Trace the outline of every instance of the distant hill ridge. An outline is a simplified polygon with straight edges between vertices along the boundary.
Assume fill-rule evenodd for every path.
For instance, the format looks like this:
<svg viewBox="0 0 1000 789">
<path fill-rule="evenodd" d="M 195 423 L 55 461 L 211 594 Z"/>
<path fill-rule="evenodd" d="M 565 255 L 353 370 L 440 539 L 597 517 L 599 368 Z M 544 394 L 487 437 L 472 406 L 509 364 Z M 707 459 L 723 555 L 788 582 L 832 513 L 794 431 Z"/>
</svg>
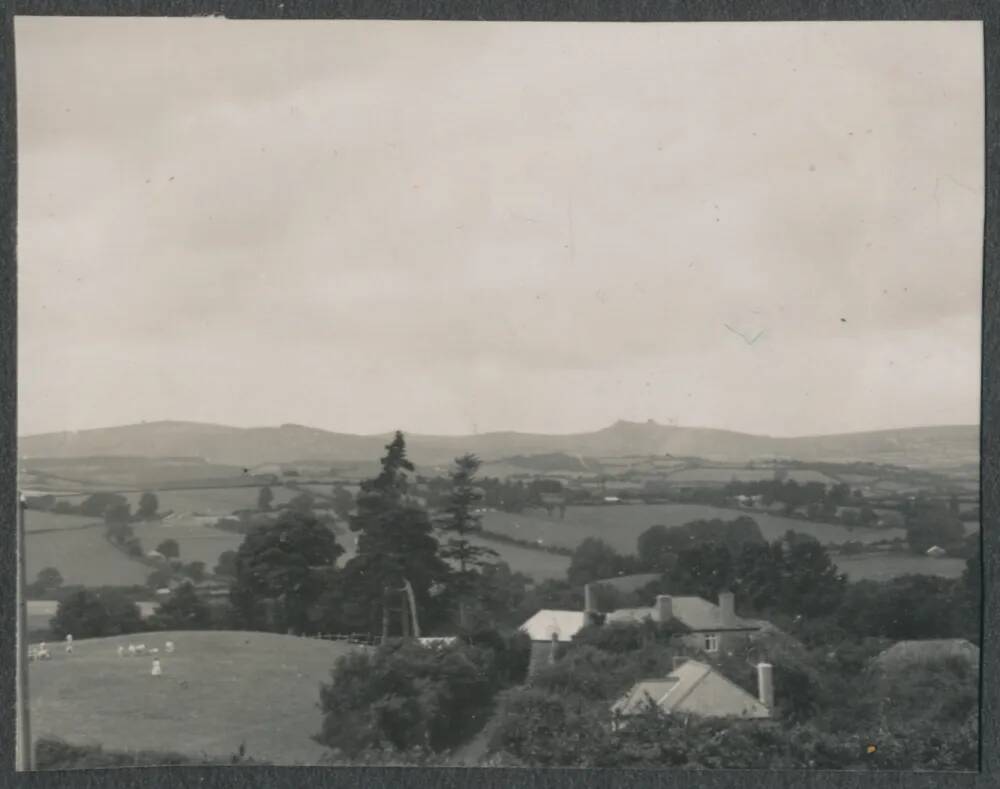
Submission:
<svg viewBox="0 0 1000 789">
<path fill-rule="evenodd" d="M 737 463 L 774 457 L 811 461 L 865 461 L 915 466 L 945 466 L 979 461 L 979 427 L 975 425 L 935 426 L 830 435 L 781 438 L 716 429 L 621 421 L 594 432 L 556 435 L 504 432 L 457 436 L 440 436 L 406 433 L 410 456 L 415 462 L 426 465 L 446 464 L 458 455 L 471 451 L 486 460 L 543 455 L 562 455 L 578 458 L 676 455 Z M 339 433 L 298 425 L 244 428 L 197 422 L 162 421 L 70 432 L 42 434 L 20 437 L 18 452 L 21 458 L 63 458 L 101 456 L 126 456 L 186 458 L 199 457 L 209 462 L 248 466 L 270 463 L 288 463 L 312 459 L 327 462 L 373 461 L 379 457 L 391 434 L 363 435 Z"/>
</svg>

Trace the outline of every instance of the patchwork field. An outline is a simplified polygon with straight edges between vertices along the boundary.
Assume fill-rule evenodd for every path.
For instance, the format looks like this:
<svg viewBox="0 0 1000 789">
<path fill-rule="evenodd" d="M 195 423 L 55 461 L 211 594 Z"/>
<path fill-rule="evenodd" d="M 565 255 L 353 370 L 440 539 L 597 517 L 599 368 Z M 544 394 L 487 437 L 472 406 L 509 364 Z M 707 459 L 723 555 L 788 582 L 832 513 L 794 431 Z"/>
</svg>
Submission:
<svg viewBox="0 0 1000 789">
<path fill-rule="evenodd" d="M 249 756 L 280 764 L 316 764 L 325 750 L 309 738 L 320 730 L 322 716 L 317 704 L 320 684 L 328 680 L 337 657 L 357 648 L 334 642 L 262 633 L 204 631 L 146 634 L 140 637 L 145 646 L 161 649 L 166 640 L 174 641 L 178 650 L 170 655 L 161 655 L 163 676 L 150 676 L 151 658 L 118 658 L 117 646 L 137 642 L 137 636 L 78 640 L 72 657 L 54 648 L 52 661 L 30 663 L 33 735 L 37 737 L 54 736 L 78 744 L 99 743 L 110 749 L 156 749 L 224 757 L 236 752 L 243 743 Z"/>
<path fill-rule="evenodd" d="M 520 514 L 489 512 L 483 516 L 483 526 L 488 530 L 527 540 L 539 541 L 544 544 L 573 548 L 587 537 L 600 537 L 621 552 L 634 554 L 638 536 L 652 525 L 679 526 L 695 520 L 716 518 L 730 521 L 743 514 L 757 521 L 766 540 L 778 539 L 788 530 L 812 535 L 824 543 L 849 541 L 871 542 L 905 535 L 902 529 L 875 529 L 819 523 L 756 512 L 718 508 L 705 505 L 664 504 L 660 505 L 631 505 L 584 507 L 569 507 L 563 520 L 540 513 Z"/>
<path fill-rule="evenodd" d="M 229 550 L 238 550 L 244 535 L 194 523 L 168 522 L 133 523 L 133 529 L 146 551 L 154 550 L 164 540 L 173 539 L 178 542 L 180 549 L 180 560 L 186 563 L 197 561 L 204 562 L 208 571 L 212 570 L 222 552 Z"/>
<path fill-rule="evenodd" d="M 739 467 L 706 467 L 681 469 L 669 474 L 667 480 L 671 483 L 700 482 L 712 482 L 724 484 L 733 480 L 744 481 L 769 481 L 774 479 L 774 469 L 750 469 Z M 786 478 L 802 484 L 809 482 L 818 482 L 828 485 L 836 484 L 836 480 L 819 471 L 804 469 L 789 469 L 784 472 Z"/>
<path fill-rule="evenodd" d="M 80 584 L 90 586 L 113 585 L 140 585 L 145 583 L 152 570 L 141 563 L 133 560 L 104 540 L 104 528 L 76 528 L 63 531 L 29 532 L 26 536 L 25 555 L 28 579 L 33 581 L 39 571 L 47 567 L 56 567 L 67 585 Z"/>
<path fill-rule="evenodd" d="M 74 515 L 63 515 L 29 509 L 25 512 L 24 521 L 26 533 L 70 530 L 82 528 L 91 528 L 104 525 L 102 519 L 90 516 Z"/>
<path fill-rule="evenodd" d="M 152 491 L 157 495 L 160 512 L 173 511 L 177 513 L 225 516 L 238 510 L 256 508 L 260 487 L 248 486 L 239 487 Z M 272 486 L 275 505 L 287 502 L 296 495 L 295 491 L 279 486 Z M 135 511 L 141 496 L 141 492 L 124 494 Z M 75 496 L 66 498 L 75 504 L 81 501 L 87 496 Z"/>
</svg>

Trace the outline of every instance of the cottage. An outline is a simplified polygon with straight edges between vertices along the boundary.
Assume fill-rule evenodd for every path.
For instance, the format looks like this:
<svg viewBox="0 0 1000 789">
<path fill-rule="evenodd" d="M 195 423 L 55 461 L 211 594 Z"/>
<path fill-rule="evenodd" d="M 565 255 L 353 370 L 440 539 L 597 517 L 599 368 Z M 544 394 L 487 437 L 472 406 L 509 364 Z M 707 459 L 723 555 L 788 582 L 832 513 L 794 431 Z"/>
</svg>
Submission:
<svg viewBox="0 0 1000 789">
<path fill-rule="evenodd" d="M 737 616 L 735 612 L 735 596 L 730 592 L 721 592 L 716 605 L 696 596 L 680 596 L 658 595 L 654 606 L 647 608 L 621 609 L 607 614 L 605 622 L 640 622 L 648 619 L 655 622 L 675 622 L 681 625 L 686 632 L 681 637 L 682 642 L 690 647 L 712 653 L 722 650 L 729 651 L 746 643 L 751 636 L 761 630 L 766 623 Z"/>
<path fill-rule="evenodd" d="M 665 713 L 672 715 L 750 719 L 764 719 L 772 717 L 774 704 L 773 667 L 766 663 L 757 664 L 758 694 L 756 698 L 724 676 L 715 668 L 699 661 L 676 658 L 673 672 L 664 678 L 649 679 L 638 682 L 611 707 L 612 714 L 618 719 L 618 726 L 626 724 L 620 719 L 642 713 L 651 703 Z"/>
</svg>

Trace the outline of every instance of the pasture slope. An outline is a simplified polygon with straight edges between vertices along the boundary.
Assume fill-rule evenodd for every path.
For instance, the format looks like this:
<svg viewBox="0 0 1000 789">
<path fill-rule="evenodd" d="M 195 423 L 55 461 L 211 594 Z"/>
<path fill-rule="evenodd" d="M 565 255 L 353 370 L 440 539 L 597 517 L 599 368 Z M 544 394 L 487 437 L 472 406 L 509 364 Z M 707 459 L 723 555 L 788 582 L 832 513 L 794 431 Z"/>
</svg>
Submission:
<svg viewBox="0 0 1000 789">
<path fill-rule="evenodd" d="M 99 743 L 113 750 L 159 749 L 191 754 L 227 757 L 245 743 L 248 756 L 278 764 L 317 764 L 325 749 L 310 738 L 320 730 L 322 718 L 318 705 L 320 684 L 327 681 L 338 657 L 358 648 L 335 642 L 256 632 L 197 631 L 152 633 L 76 641 L 74 655 L 68 656 L 55 644 L 52 661 L 30 663 L 32 723 L 34 737 L 57 737 L 76 744 Z M 140 642 L 160 649 L 164 675 L 152 677 L 150 657 L 118 658 L 117 646 Z M 161 654 L 165 640 L 173 640 L 178 647 L 172 655 Z"/>
<path fill-rule="evenodd" d="M 485 529 L 521 539 L 540 541 L 544 544 L 572 548 L 588 537 L 601 538 L 621 553 L 635 553 L 638 535 L 653 525 L 678 526 L 697 520 L 710 519 L 731 520 L 741 516 L 752 517 L 758 524 L 765 539 L 776 540 L 789 530 L 812 535 L 823 543 L 852 541 L 871 542 L 905 535 L 903 529 L 874 529 L 813 522 L 799 519 L 782 517 L 760 512 L 719 508 L 705 505 L 681 504 L 638 505 L 569 507 L 563 520 L 540 513 L 518 514 L 491 511 L 485 514 L 482 522 Z"/>
<path fill-rule="evenodd" d="M 33 581 L 41 569 L 52 566 L 59 571 L 67 585 L 99 586 L 106 585 L 128 586 L 144 584 L 153 569 L 132 559 L 105 539 L 103 524 L 98 528 L 71 528 L 63 531 L 27 532 L 25 554 L 27 569 L 27 578 Z"/>
</svg>

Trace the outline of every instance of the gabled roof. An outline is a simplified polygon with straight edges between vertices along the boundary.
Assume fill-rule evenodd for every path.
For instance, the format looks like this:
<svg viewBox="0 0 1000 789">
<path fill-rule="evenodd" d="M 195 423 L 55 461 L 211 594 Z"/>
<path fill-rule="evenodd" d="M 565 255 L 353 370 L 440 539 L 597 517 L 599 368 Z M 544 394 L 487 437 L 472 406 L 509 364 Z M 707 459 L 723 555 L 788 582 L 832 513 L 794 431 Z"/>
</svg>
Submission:
<svg viewBox="0 0 1000 789">
<path fill-rule="evenodd" d="M 612 707 L 612 712 L 624 716 L 633 715 L 642 711 L 645 705 L 651 702 L 667 713 L 689 714 L 710 717 L 766 718 L 771 716 L 770 710 L 755 697 L 729 680 L 709 665 L 689 659 L 665 678 L 645 680 L 638 683 Z"/>
<path fill-rule="evenodd" d="M 526 621 L 520 628 L 534 641 L 550 641 L 554 632 L 560 642 L 568 642 L 572 640 L 573 636 L 583 628 L 585 623 L 585 614 L 581 611 L 573 611 L 542 609 Z"/>
<path fill-rule="evenodd" d="M 760 629 L 760 621 L 735 617 L 732 624 L 723 627 L 721 613 L 718 606 L 699 597 L 671 597 L 672 618 L 693 631 L 707 631 Z M 614 622 L 641 621 L 647 618 L 655 619 L 655 606 L 644 608 L 620 609 L 608 614 L 605 621 Z"/>
</svg>

